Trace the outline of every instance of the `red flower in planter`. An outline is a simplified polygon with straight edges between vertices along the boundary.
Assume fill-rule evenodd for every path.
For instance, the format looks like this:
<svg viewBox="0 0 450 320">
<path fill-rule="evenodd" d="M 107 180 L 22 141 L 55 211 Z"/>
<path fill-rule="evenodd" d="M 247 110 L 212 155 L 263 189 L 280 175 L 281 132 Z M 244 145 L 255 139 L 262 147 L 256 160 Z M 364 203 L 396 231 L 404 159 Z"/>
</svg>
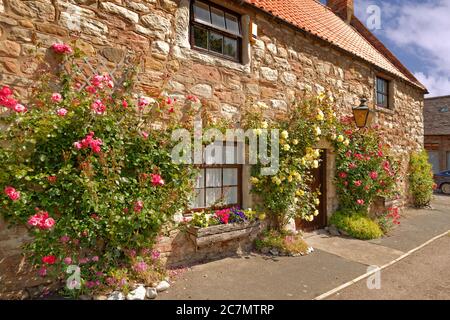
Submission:
<svg viewBox="0 0 450 320">
<path fill-rule="evenodd" d="M 230 209 L 222 209 L 224 210 L 219 210 L 215 212 L 216 217 L 217 217 L 222 224 L 227 224 L 229 223 L 230 213 Z"/>
<path fill-rule="evenodd" d="M 43 263 L 52 265 L 53 264 L 56 262 L 56 257 L 52 255 L 48 255 L 50 256 L 44 256 L 42 259 L 42 261 Z"/>
</svg>

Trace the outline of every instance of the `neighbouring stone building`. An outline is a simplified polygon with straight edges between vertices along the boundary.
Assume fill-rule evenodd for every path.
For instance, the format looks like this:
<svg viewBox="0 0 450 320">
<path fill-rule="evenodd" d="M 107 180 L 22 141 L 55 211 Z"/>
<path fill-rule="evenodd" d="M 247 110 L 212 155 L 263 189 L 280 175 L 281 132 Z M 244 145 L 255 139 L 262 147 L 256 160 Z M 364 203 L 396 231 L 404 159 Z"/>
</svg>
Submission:
<svg viewBox="0 0 450 320">
<path fill-rule="evenodd" d="M 447 170 L 450 170 L 450 96 L 442 96 L 425 99 L 424 113 L 425 141 L 425 148 L 428 152 L 430 161 L 433 167 L 433 172 L 436 173 Z"/>
<path fill-rule="evenodd" d="M 398 157 L 402 160 L 402 174 L 401 189 L 406 190 L 406 171 L 410 152 L 423 147 L 423 100 L 426 89 L 401 63 L 353 14 L 353 0 L 329 0 L 327 7 L 314 0 L 246 0 L 242 1 L 206 0 L 113 0 L 107 1 L 85 0 L 38 0 L 34 1 L 0 0 L 0 84 L 10 85 L 25 94 L 32 82 L 39 63 L 29 53 L 37 51 L 45 56 L 47 48 L 57 41 L 68 41 L 75 38 L 82 50 L 98 62 L 110 66 L 117 65 L 126 54 L 140 54 L 144 61 L 139 79 L 143 90 L 163 87 L 181 99 L 187 94 L 194 94 L 208 101 L 208 107 L 217 115 L 238 121 L 242 107 L 261 100 L 270 106 L 266 116 L 283 111 L 303 92 L 324 93 L 334 98 L 338 115 L 348 115 L 362 97 L 367 97 L 371 108 L 376 112 L 375 121 Z M 217 252 L 217 248 L 200 252 L 183 234 L 178 233 L 161 238 L 159 247 L 172 264 L 194 261 L 188 257 L 197 252 L 199 260 Z M 333 183 L 334 171 L 334 155 L 330 145 L 322 141 L 317 147 L 326 150 L 321 185 L 326 190 L 321 215 L 325 217 L 317 227 L 323 227 L 337 205 Z M 230 180 L 243 181 L 231 185 L 232 195 L 229 201 L 251 208 L 249 168 L 245 166 L 241 170 L 227 171 Z M 17 237 L 0 228 L 0 261 L 10 254 L 10 237 Z M 206 191 L 199 186 L 199 205 L 208 206 Z M 240 247 L 240 243 L 234 242 L 223 246 Z"/>
</svg>

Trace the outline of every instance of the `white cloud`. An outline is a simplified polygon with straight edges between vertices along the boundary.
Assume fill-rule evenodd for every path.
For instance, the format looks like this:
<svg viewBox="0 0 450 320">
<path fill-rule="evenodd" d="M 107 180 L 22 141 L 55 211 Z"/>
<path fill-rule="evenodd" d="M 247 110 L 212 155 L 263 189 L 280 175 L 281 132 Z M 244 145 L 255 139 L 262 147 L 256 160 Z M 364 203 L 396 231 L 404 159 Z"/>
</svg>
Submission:
<svg viewBox="0 0 450 320">
<path fill-rule="evenodd" d="M 396 2 L 361 0 L 357 0 L 355 4 L 357 14 L 363 21 L 367 21 L 367 14 L 365 11 L 368 5 L 372 4 L 376 4 L 381 7 L 382 17 L 382 30 L 385 37 L 392 41 L 399 47 L 404 50 L 417 56 L 423 63 L 421 72 L 416 71 L 417 78 L 425 85 L 433 96 L 450 94 L 450 0 L 429 0 L 417 2 L 409 1 Z"/>
</svg>

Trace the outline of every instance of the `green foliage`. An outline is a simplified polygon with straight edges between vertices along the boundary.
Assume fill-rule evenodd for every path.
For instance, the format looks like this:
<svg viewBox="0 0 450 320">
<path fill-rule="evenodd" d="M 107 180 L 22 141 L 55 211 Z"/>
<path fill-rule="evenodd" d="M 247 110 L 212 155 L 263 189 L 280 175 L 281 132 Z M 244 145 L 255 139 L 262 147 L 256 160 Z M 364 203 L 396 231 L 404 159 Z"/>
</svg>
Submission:
<svg viewBox="0 0 450 320">
<path fill-rule="evenodd" d="M 382 140 L 378 132 L 372 128 L 354 130 L 353 119 L 343 119 L 338 129 L 341 133 L 336 139 L 335 142 L 337 152 L 336 165 L 336 177 L 335 182 L 337 187 L 337 191 L 341 208 L 357 211 L 367 212 L 367 210 L 376 196 L 390 198 L 399 195 L 396 189 L 397 183 L 398 164 L 389 155 L 389 149 L 387 145 L 383 145 Z"/>
<path fill-rule="evenodd" d="M 100 261 L 80 265 L 84 281 L 99 280 L 103 283 L 104 278 L 93 278 L 98 271 L 106 275 L 116 265 L 130 265 L 134 262 L 124 253 L 128 250 L 137 251 L 152 248 L 156 237 L 165 223 L 171 220 L 175 213 L 186 208 L 192 189 L 192 182 L 195 172 L 190 166 L 174 164 L 171 160 L 172 143 L 170 133 L 176 125 L 175 113 L 167 112 L 172 106 L 163 98 L 148 98 L 148 104 L 138 106 L 137 98 L 132 94 L 132 78 L 124 80 L 125 87 L 109 88 L 106 76 L 101 87 L 94 85 L 96 93 L 77 89 L 76 83 L 79 72 L 74 56 L 67 58 L 68 71 L 61 74 L 59 79 L 48 77 L 41 88 L 34 93 L 26 113 L 11 113 L 4 119 L 7 129 L 0 131 L 0 187 L 12 186 L 21 192 L 20 200 L 13 201 L 4 195 L 0 196 L 0 213 L 14 223 L 27 223 L 28 219 L 36 213 L 35 208 L 47 213 L 57 223 L 49 230 L 29 226 L 34 240 L 27 245 L 28 253 L 36 265 L 53 269 L 57 277 L 63 276 L 67 265 L 62 260 L 69 257 L 75 265 L 83 259 L 98 256 Z M 76 148 L 73 144 L 87 138 L 92 131 L 92 139 L 97 140 L 100 151 L 91 146 Z M 97 99 L 106 106 L 105 112 L 93 112 L 93 106 Z M 42 257 L 49 255 L 56 256 L 56 263 L 50 266 L 42 262 Z M 62 101 L 56 102 L 50 98 L 55 89 L 62 95 Z M 166 125 L 157 130 L 153 125 L 164 120 Z M 68 114 L 58 116 L 57 111 L 63 107 Z"/>
<path fill-rule="evenodd" d="M 422 151 L 413 153 L 411 154 L 409 170 L 409 191 L 412 196 L 414 205 L 417 207 L 422 207 L 427 206 L 430 202 L 432 198 L 434 183 L 433 176 L 432 167 L 428 160 L 428 155 L 426 151 L 422 149 Z"/>
<path fill-rule="evenodd" d="M 268 249 L 276 249 L 279 253 L 288 255 L 297 254 L 304 254 L 308 251 L 308 246 L 306 242 L 302 239 L 301 235 L 295 235 L 285 231 L 269 230 L 265 230 L 255 241 L 255 246 L 260 252 L 263 248 Z"/>
<path fill-rule="evenodd" d="M 341 210 L 334 213 L 330 220 L 330 224 L 335 226 L 339 229 L 347 233 L 352 237 L 359 239 L 366 240 L 380 238 L 383 234 L 383 232 L 378 224 L 374 221 L 367 217 L 365 212 L 361 212 L 347 211 Z"/>
<path fill-rule="evenodd" d="M 261 175 L 261 168 L 266 167 L 260 163 L 252 167 L 252 192 L 260 197 L 262 204 L 261 211 L 266 211 L 275 221 L 280 231 L 293 217 L 312 221 L 318 214 L 317 207 L 319 203 L 319 190 L 312 190 L 312 170 L 320 166 L 320 150 L 312 148 L 323 138 L 329 138 L 335 125 L 335 117 L 332 107 L 332 101 L 322 95 L 310 99 L 306 99 L 292 106 L 285 117 L 265 121 L 262 117 L 264 106 L 256 105 L 245 112 L 243 124 L 247 128 L 253 128 L 256 135 L 260 134 L 263 129 L 280 129 L 279 160 L 279 171 L 274 175 Z"/>
</svg>

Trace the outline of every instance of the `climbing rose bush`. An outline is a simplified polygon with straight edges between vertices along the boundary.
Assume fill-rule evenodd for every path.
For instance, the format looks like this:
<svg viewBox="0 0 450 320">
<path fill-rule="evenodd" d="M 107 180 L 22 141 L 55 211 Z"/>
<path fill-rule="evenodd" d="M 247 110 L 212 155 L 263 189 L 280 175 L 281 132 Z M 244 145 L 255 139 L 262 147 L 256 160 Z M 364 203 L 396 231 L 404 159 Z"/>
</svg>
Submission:
<svg viewBox="0 0 450 320">
<path fill-rule="evenodd" d="M 59 44 L 51 48 L 66 67 L 57 77 L 46 75 L 25 106 L 15 95 L 12 88 L 2 86 L 0 92 L 0 105 L 7 114 L 2 120 L 7 129 L 0 131 L 0 191 L 0 213 L 12 223 L 26 224 L 34 239 L 26 245 L 27 254 L 42 276 L 53 276 L 64 281 L 70 274 L 65 274 L 69 265 L 74 264 L 80 267 L 82 283 L 72 283 L 73 287 L 81 286 L 81 290 L 90 290 L 110 283 L 126 285 L 128 278 L 155 279 L 147 273 L 153 268 L 154 256 L 149 253 L 162 226 L 187 205 L 191 192 L 194 170 L 188 166 L 174 164 L 171 160 L 172 143 L 170 137 L 172 128 L 177 127 L 176 115 L 179 107 L 174 100 L 160 95 L 150 97 L 133 94 L 132 71 L 119 88 L 115 86 L 110 76 L 106 74 L 94 75 L 86 85 L 80 82 L 78 65 L 80 53 L 67 45 Z"/>
<path fill-rule="evenodd" d="M 398 180 L 398 163 L 393 160 L 389 155 L 389 146 L 382 143 L 382 140 L 376 128 L 356 129 L 352 117 L 343 117 L 340 124 L 337 127 L 338 135 L 335 140 L 336 144 L 337 157 L 336 162 L 336 177 L 335 181 L 339 198 L 340 207 L 343 209 L 350 209 L 357 212 L 366 212 L 373 201 L 378 196 L 388 198 L 388 199 L 398 197 L 398 191 L 396 187 Z"/>
</svg>

